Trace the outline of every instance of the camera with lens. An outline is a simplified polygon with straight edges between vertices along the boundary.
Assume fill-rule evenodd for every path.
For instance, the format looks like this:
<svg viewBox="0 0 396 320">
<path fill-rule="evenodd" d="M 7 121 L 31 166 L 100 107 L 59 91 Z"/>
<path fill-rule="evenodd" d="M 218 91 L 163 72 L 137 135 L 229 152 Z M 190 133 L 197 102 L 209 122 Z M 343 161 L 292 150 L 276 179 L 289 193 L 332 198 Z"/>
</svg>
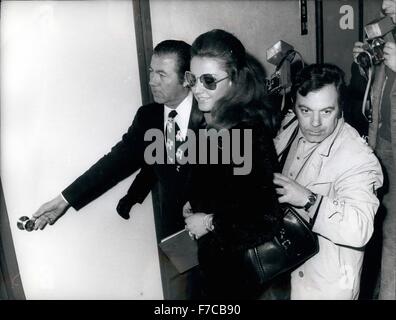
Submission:
<svg viewBox="0 0 396 320">
<path fill-rule="evenodd" d="M 385 43 L 389 41 L 394 42 L 393 36 L 391 31 L 394 29 L 395 25 L 390 17 L 386 16 L 386 17 L 374 20 L 365 26 L 366 41 L 362 47 L 364 51 L 359 54 L 356 58 L 357 63 L 366 70 L 372 66 L 380 64 L 384 59 L 383 50 Z"/>
<path fill-rule="evenodd" d="M 280 73 L 278 72 L 271 75 L 271 76 L 266 82 L 266 89 L 268 93 L 276 93 L 280 91 L 282 87 L 281 84 L 281 80 Z"/>
<path fill-rule="evenodd" d="M 267 50 L 266 54 L 267 56 L 267 61 L 276 66 L 276 69 L 269 79 L 267 79 L 267 92 L 271 94 L 274 93 L 279 93 L 283 89 L 289 88 L 291 85 L 291 79 L 290 64 L 294 57 L 296 53 L 293 46 L 281 40 L 280 40 Z"/>
<path fill-rule="evenodd" d="M 304 60 L 300 53 L 291 45 L 284 41 L 280 40 L 266 51 L 267 61 L 276 67 L 273 73 L 266 80 L 266 87 L 267 95 L 275 106 L 279 106 L 282 115 L 286 114 L 292 104 L 292 98 L 291 94 L 292 80 L 297 72 L 304 67 Z M 299 59 L 295 59 L 297 54 Z"/>
<path fill-rule="evenodd" d="M 356 59 L 357 59 L 358 64 L 362 66 L 363 68 L 367 68 L 371 66 L 372 65 L 377 65 L 381 63 L 384 59 L 383 53 L 383 49 L 385 44 L 385 42 L 383 38 L 376 38 L 369 42 L 366 42 L 362 47 L 364 51 L 358 55 Z"/>
</svg>

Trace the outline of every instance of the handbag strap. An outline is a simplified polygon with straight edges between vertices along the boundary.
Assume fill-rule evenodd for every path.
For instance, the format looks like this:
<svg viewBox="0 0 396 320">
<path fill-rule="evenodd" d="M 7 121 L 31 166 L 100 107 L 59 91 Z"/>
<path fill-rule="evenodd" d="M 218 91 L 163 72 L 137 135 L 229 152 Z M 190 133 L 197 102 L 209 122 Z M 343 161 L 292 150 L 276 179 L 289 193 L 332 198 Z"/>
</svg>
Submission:
<svg viewBox="0 0 396 320">
<path fill-rule="evenodd" d="M 311 225 L 311 229 L 312 228 L 316 220 L 323 197 L 322 195 L 318 195 L 319 198 L 320 196 L 319 203 L 316 208 L 316 210 L 313 216 L 310 220 L 309 223 Z"/>
<path fill-rule="evenodd" d="M 290 137 L 288 142 L 285 148 L 279 155 L 279 159 L 280 171 L 282 172 L 284 166 L 289 152 L 291 147 L 292 143 L 296 137 L 298 132 L 299 127 L 297 126 Z"/>
</svg>

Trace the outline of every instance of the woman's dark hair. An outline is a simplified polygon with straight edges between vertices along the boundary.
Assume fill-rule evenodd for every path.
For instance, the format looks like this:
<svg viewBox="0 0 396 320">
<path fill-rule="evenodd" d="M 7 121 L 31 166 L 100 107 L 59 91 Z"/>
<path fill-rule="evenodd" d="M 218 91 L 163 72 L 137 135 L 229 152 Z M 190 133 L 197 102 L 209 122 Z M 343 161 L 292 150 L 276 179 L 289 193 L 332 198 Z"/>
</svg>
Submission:
<svg viewBox="0 0 396 320">
<path fill-rule="evenodd" d="M 176 40 L 166 40 L 159 43 L 153 50 L 153 54 L 158 55 L 166 55 L 173 54 L 177 56 L 177 69 L 178 67 L 177 73 L 181 84 L 184 82 L 184 77 L 185 71 L 189 70 L 190 66 L 190 52 L 191 46 L 184 41 Z"/>
<path fill-rule="evenodd" d="M 292 95 L 294 102 L 296 99 L 297 93 L 305 97 L 309 93 L 320 89 L 327 85 L 334 84 L 338 94 L 338 103 L 341 111 L 343 110 L 345 99 L 346 90 L 346 86 L 344 78 L 345 74 L 338 66 L 332 64 L 326 63 L 320 64 L 312 64 L 304 68 L 297 74 L 291 90 Z"/>
<path fill-rule="evenodd" d="M 224 97 L 218 101 L 211 111 L 213 118 L 212 126 L 219 128 L 230 128 L 241 122 L 250 122 L 253 120 L 261 120 L 271 134 L 275 135 L 278 127 L 279 119 L 279 111 L 266 99 L 266 81 L 264 68 L 258 60 L 251 55 L 247 53 L 242 43 L 232 34 L 223 30 L 216 29 L 200 35 L 193 43 L 191 49 L 191 58 L 196 57 L 207 57 L 217 59 L 222 65 L 232 81 L 232 87 Z"/>
</svg>

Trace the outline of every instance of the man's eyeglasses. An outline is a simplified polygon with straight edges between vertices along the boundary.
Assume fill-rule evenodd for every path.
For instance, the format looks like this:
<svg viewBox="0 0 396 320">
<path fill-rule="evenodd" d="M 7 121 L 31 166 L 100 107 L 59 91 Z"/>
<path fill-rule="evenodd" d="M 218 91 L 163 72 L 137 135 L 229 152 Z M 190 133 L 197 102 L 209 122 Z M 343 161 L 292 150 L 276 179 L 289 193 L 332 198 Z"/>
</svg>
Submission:
<svg viewBox="0 0 396 320">
<path fill-rule="evenodd" d="M 230 77 L 229 76 L 229 75 L 223 78 L 217 80 L 212 74 L 202 74 L 199 78 L 199 79 L 205 88 L 209 90 L 215 90 L 217 87 L 217 83 L 218 83 Z M 190 71 L 186 71 L 185 74 L 185 79 L 189 86 L 189 87 L 193 87 L 195 86 L 197 81 L 197 77 L 192 73 Z"/>
</svg>

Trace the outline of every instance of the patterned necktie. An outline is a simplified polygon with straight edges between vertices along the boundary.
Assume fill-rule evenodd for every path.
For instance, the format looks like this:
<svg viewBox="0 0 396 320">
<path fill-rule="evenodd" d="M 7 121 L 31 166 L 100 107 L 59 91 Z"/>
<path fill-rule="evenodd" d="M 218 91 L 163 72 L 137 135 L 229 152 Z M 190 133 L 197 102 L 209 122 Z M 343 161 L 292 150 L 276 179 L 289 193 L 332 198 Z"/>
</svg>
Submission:
<svg viewBox="0 0 396 320">
<path fill-rule="evenodd" d="M 167 163 L 175 164 L 177 160 L 182 158 L 183 154 L 182 150 L 177 148 L 182 144 L 183 140 L 181 135 L 181 131 L 175 119 L 177 115 L 177 111 L 173 110 L 168 114 L 168 119 L 166 125 L 166 131 L 165 135 L 166 139 L 167 161 Z"/>
</svg>

